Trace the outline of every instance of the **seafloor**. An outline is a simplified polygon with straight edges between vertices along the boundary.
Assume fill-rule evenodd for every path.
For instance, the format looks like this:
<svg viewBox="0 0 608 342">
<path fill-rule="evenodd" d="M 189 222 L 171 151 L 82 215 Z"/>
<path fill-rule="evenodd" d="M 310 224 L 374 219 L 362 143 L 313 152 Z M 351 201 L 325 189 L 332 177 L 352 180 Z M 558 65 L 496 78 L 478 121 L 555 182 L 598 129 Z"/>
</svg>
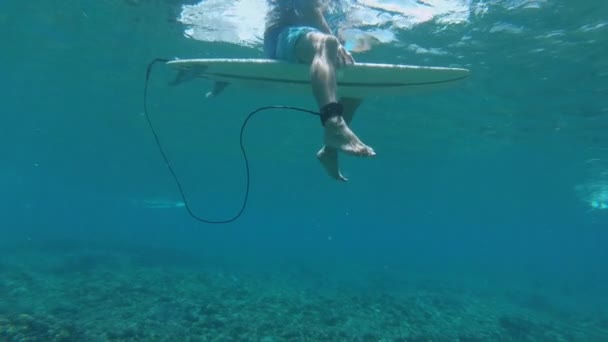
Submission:
<svg viewBox="0 0 608 342">
<path fill-rule="evenodd" d="M 363 274 L 361 283 L 352 286 L 350 281 L 329 280 L 324 272 L 286 262 L 282 269 L 263 271 L 225 265 L 213 266 L 187 254 L 161 250 L 137 248 L 80 248 L 75 245 L 59 243 L 51 246 L 3 248 L 0 253 L 0 341 L 344 341 L 608 341 L 608 316 L 569 311 L 555 305 L 541 293 L 518 290 L 458 287 L 441 280 L 421 277 L 411 280 L 407 275 Z"/>
</svg>

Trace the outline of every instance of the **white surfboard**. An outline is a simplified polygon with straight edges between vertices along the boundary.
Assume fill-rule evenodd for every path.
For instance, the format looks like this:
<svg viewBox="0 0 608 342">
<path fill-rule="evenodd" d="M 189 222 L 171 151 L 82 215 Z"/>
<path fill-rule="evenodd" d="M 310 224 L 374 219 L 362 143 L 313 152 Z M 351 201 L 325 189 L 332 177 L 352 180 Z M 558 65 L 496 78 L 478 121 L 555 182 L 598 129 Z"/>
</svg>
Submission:
<svg viewBox="0 0 608 342">
<path fill-rule="evenodd" d="M 266 59 L 183 59 L 170 61 L 166 64 L 179 70 L 175 84 L 188 80 L 198 78 L 205 78 L 216 82 L 215 88 L 212 94 L 221 92 L 227 84 L 238 84 L 255 88 L 266 87 L 273 87 L 284 90 L 289 90 L 303 93 L 307 95 L 311 94 L 309 65 L 303 64 L 298 64 Z M 470 71 L 460 68 L 434 67 L 407 65 L 364 63 L 357 63 L 338 69 L 337 78 L 339 95 L 344 96 L 365 98 L 366 97 L 388 95 L 403 95 L 414 92 L 439 89 L 456 84 L 468 77 Z"/>
</svg>

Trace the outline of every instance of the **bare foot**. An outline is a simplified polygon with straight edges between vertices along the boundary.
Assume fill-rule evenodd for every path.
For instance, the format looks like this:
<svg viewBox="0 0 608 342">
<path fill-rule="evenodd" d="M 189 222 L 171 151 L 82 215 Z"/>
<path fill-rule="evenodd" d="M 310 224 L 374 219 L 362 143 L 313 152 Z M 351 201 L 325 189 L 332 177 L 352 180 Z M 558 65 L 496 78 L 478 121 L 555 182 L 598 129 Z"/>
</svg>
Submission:
<svg viewBox="0 0 608 342">
<path fill-rule="evenodd" d="M 352 131 L 347 125 L 342 117 L 339 116 L 330 118 L 326 122 L 324 136 L 326 146 L 333 148 L 348 154 L 359 156 L 375 156 L 376 154 L 372 148 L 362 143 L 361 141 Z"/>
<path fill-rule="evenodd" d="M 317 158 L 325 169 L 329 176 L 339 181 L 345 182 L 349 180 L 344 177 L 341 173 L 339 169 L 338 162 L 338 154 L 336 149 L 327 146 L 323 146 L 317 154 Z"/>
</svg>

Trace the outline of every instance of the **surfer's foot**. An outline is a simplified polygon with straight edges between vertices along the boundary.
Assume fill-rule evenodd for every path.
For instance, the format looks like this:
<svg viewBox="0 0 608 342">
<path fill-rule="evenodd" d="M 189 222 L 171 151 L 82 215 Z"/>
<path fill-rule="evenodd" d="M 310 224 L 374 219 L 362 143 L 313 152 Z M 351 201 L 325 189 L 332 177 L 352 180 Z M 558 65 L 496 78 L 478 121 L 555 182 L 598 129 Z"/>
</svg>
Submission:
<svg viewBox="0 0 608 342">
<path fill-rule="evenodd" d="M 375 156 L 376 154 L 372 148 L 364 144 L 352 131 L 347 125 L 342 117 L 343 116 L 335 116 L 327 119 L 324 125 L 325 127 L 324 138 L 326 146 L 331 147 L 339 151 L 356 156 Z"/>
<path fill-rule="evenodd" d="M 317 153 L 317 157 L 329 176 L 339 181 L 345 182 L 349 180 L 344 177 L 341 173 L 339 169 L 338 162 L 338 154 L 336 149 L 327 146 L 323 146 Z"/>
</svg>

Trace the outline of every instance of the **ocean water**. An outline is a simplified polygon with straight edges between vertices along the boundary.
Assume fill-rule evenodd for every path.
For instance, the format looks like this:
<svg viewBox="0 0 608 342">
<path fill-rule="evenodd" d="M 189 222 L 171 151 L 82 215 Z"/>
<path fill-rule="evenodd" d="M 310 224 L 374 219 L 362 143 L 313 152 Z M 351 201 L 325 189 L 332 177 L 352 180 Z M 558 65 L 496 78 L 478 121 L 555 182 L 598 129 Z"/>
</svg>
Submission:
<svg viewBox="0 0 608 342">
<path fill-rule="evenodd" d="M 608 341 L 608 10 L 602 1 L 528 0 L 373 0 L 343 1 L 335 23 L 351 43 L 360 38 L 375 42 L 370 50 L 353 54 L 358 61 L 463 67 L 471 70 L 469 79 L 453 88 L 422 95 L 366 98 L 351 127 L 379 153 L 373 160 L 340 156 L 348 184 L 329 180 L 314 157 L 322 138 L 317 118 L 289 111 L 262 112 L 251 120 L 244 135 L 251 172 L 249 201 L 241 218 L 228 225 L 208 225 L 192 219 L 157 148 L 142 109 L 146 65 L 154 58 L 262 58 L 260 34 L 265 6 L 261 0 L 206 0 L 4 1 L 0 4 L 1 51 L 0 190 L 0 341 Z M 186 193 L 188 204 L 197 215 L 217 221 L 236 214 L 244 195 L 245 171 L 238 140 L 241 124 L 250 111 L 265 105 L 290 105 L 314 109 L 313 97 L 231 86 L 213 100 L 203 97 L 212 85 L 203 79 L 170 88 L 173 71 L 159 64 L 153 69 L 149 86 L 148 113 Z"/>
</svg>

